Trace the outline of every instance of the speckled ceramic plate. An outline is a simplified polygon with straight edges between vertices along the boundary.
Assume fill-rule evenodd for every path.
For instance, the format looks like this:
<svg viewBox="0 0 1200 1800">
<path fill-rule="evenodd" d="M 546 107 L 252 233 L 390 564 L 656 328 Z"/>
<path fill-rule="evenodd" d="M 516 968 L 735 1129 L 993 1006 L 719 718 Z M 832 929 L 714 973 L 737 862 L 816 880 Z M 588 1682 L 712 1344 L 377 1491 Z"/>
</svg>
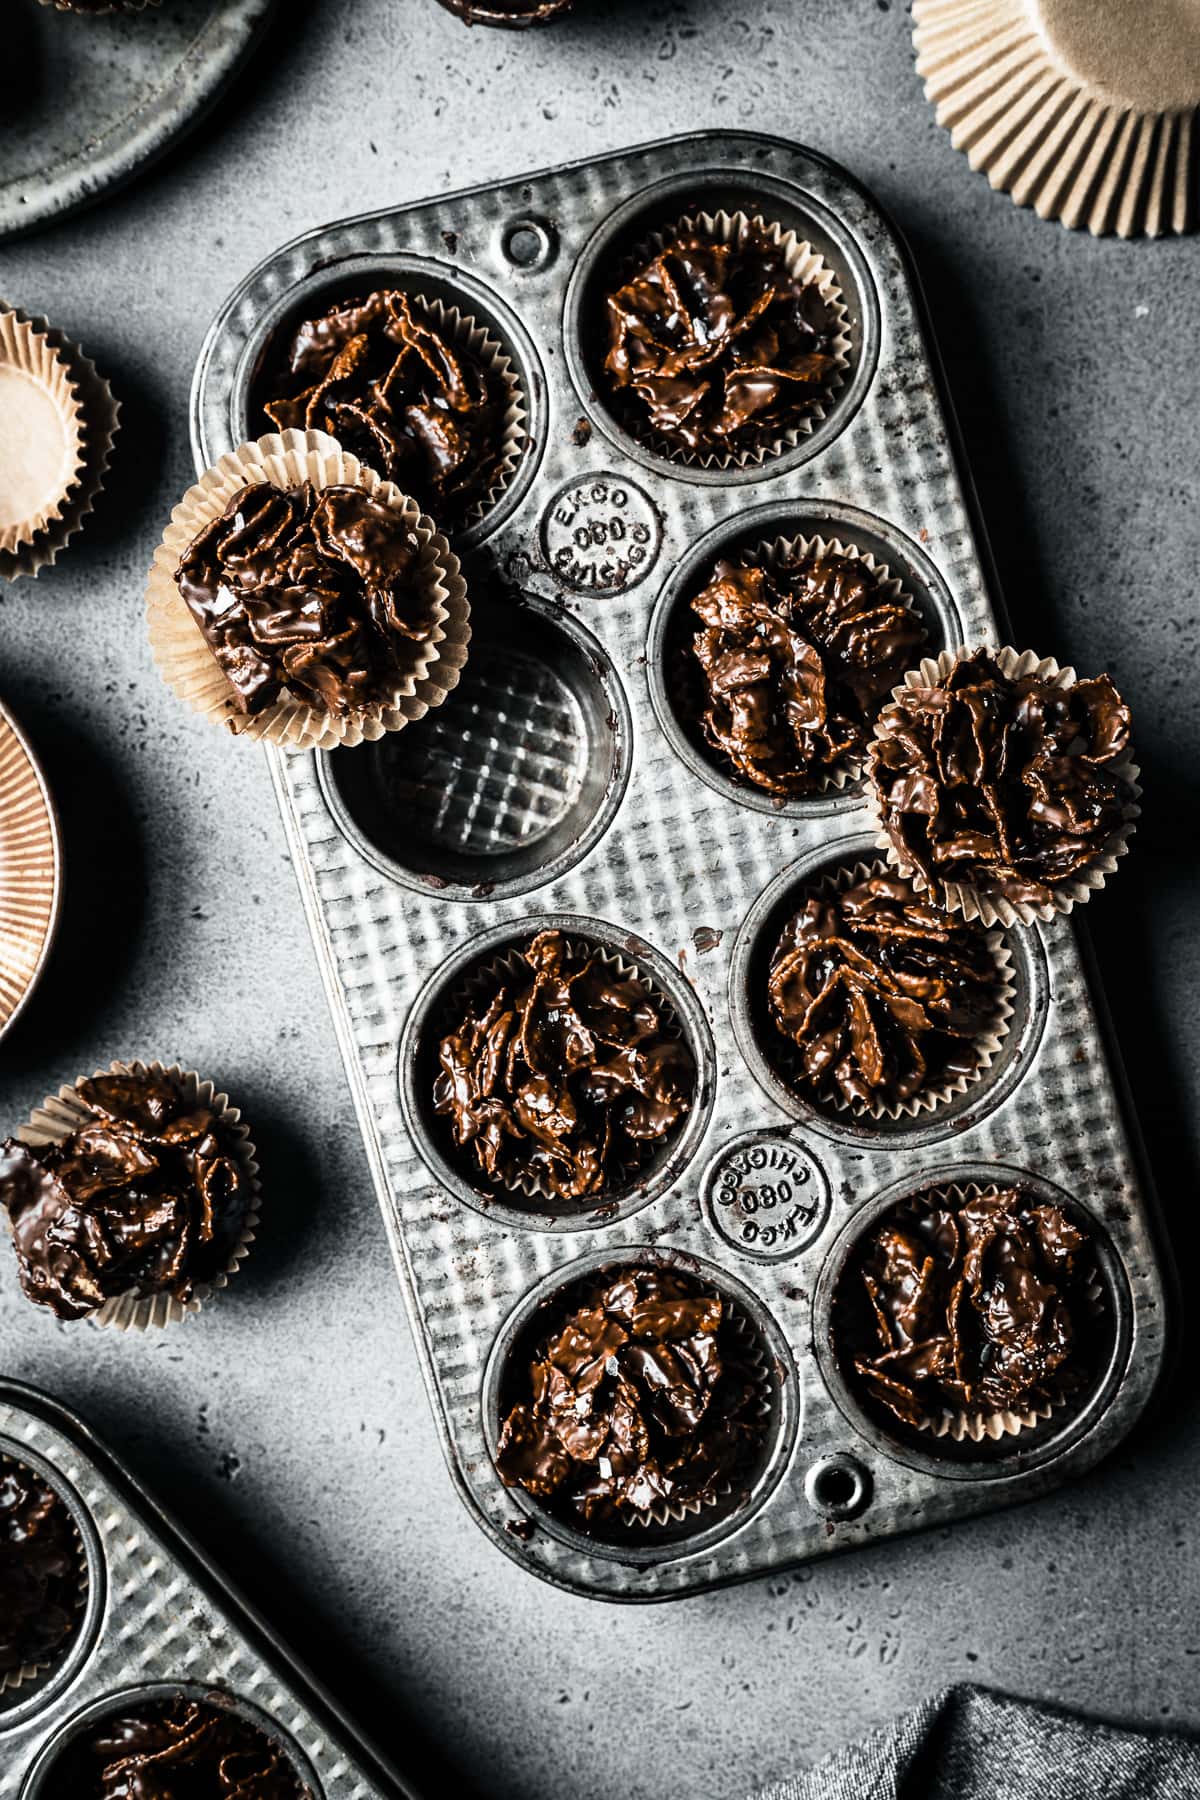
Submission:
<svg viewBox="0 0 1200 1800">
<path fill-rule="evenodd" d="M 55 811 L 45 781 L 27 742 L 13 718 L 0 703 L 0 1039 L 19 1014 L 45 966 L 57 922 L 62 885 L 61 850 Z"/>
<path fill-rule="evenodd" d="M 86 203 L 157 157 L 200 117 L 237 70 L 275 9 L 276 0 L 163 0 L 161 6 L 121 16 L 80 17 L 37 4 L 37 0 L 7 0 L 4 8 L 5 56 L 0 85 L 0 237 L 45 222 Z"/>
</svg>

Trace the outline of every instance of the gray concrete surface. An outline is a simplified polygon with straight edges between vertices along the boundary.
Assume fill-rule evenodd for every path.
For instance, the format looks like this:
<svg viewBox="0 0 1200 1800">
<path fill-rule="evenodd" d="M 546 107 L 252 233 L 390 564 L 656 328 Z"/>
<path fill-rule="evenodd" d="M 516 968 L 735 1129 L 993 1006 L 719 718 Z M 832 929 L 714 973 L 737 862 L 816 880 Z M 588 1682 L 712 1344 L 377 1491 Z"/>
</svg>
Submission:
<svg viewBox="0 0 1200 1800">
<path fill-rule="evenodd" d="M 203 1320 L 145 1342 L 59 1326 L 26 1306 L 0 1247 L 0 1365 L 75 1404 L 223 1560 L 361 1718 L 436 1793 L 518 1800 L 732 1800 L 948 1681 L 971 1678 L 1139 1723 L 1200 1726 L 1200 1546 L 1194 1528 L 1200 1425 L 1187 1378 L 1125 1452 L 1087 1480 L 1036 1505 L 778 1579 L 655 1609 L 606 1609 L 541 1587 L 490 1548 L 455 1500 L 422 1390 L 267 779 L 258 758 L 189 719 L 157 680 L 141 633 L 141 581 L 162 517 L 190 477 L 184 413 L 191 367 L 206 324 L 233 281 L 284 237 L 331 217 L 705 124 L 754 126 L 814 143 L 871 183 L 908 233 L 927 285 L 1019 641 L 1116 673 L 1135 706 L 1148 803 L 1134 858 L 1090 915 L 1178 1254 L 1195 1254 L 1197 1032 L 1196 704 L 1200 262 L 1195 243 L 1101 244 L 1040 223 L 990 192 L 934 125 L 913 72 L 907 10 L 881 0 L 582 0 L 576 21 L 536 37 L 469 32 L 429 0 L 290 1 L 286 18 L 219 115 L 171 161 L 97 210 L 0 250 L 0 293 L 61 323 L 108 369 L 128 408 L 120 458 L 100 513 L 57 570 L 0 594 L 0 688 L 40 744 L 65 813 L 69 885 L 62 943 L 38 1000 L 0 1052 L 0 1124 L 13 1125 L 47 1090 L 116 1054 L 177 1056 L 226 1082 L 253 1119 L 269 1182 L 262 1240 L 244 1275 Z"/>
</svg>

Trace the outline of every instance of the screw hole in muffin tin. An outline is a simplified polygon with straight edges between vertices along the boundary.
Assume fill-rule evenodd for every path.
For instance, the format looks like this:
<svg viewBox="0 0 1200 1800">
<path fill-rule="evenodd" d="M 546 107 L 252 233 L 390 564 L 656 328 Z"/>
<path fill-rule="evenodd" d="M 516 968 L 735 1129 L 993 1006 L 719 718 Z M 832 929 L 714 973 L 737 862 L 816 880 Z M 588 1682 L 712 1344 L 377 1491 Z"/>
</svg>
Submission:
<svg viewBox="0 0 1200 1800">
<path fill-rule="evenodd" d="M 574 621 L 601 646 L 632 719 L 627 785 L 544 836 L 479 857 L 503 819 L 482 817 L 460 860 L 426 824 L 405 836 L 365 800 L 370 753 L 267 754 L 404 1294 L 455 1483 L 491 1542 L 530 1571 L 571 1591 L 623 1602 L 672 1598 L 1037 1494 L 1095 1464 L 1147 1407 L 1167 1351 L 1166 1295 L 1154 1209 L 1072 919 L 1008 935 L 1014 1008 L 995 1060 L 963 1093 L 893 1124 L 808 1105 L 777 1079 L 746 998 L 750 971 L 805 876 L 879 857 L 857 780 L 837 792 L 783 804 L 726 778 L 689 735 L 663 683 L 663 647 L 718 553 L 800 535 L 853 545 L 885 565 L 926 620 L 932 646 L 1003 641 L 985 546 L 946 407 L 919 285 L 905 247 L 869 193 L 819 153 L 751 132 L 706 131 L 322 227 L 283 247 L 242 282 L 208 332 L 193 382 L 192 436 L 200 469 L 244 435 L 249 374 L 280 323 L 343 289 L 347 269 L 368 285 L 406 268 L 444 281 L 443 298 L 497 325 L 531 389 L 530 455 L 498 508 L 475 528 L 467 571 L 477 623 L 476 672 L 490 691 L 494 622 L 514 653 L 542 656 L 549 626 Z M 498 1331 L 548 1275 L 586 1254 L 619 1262 L 634 1243 L 685 1258 L 700 1248 L 724 1278 L 743 1279 L 786 1339 L 804 1395 L 804 1436 L 772 1495 L 714 1542 L 637 1565 L 530 1525 L 493 1466 L 483 1383 Z M 1105 1222 L 1130 1306 L 1129 1353 L 1083 1429 L 973 1481 L 944 1456 L 919 1467 L 852 1425 L 826 1378 L 814 1300 L 831 1248 L 880 1193 L 927 1182 L 927 1145 L 952 1139 L 957 1166 L 1025 1167 L 1090 1202 Z M 702 1097 L 660 1181 L 573 1217 L 540 1216 L 473 1185 L 430 1116 L 440 1005 L 485 948 L 525 942 L 542 923 L 591 935 L 597 918 L 620 920 L 616 953 L 649 944 L 699 1051 Z M 808 240 L 832 273 L 848 312 L 850 356 L 825 414 L 793 449 L 734 467 L 703 467 L 647 449 L 609 406 L 601 382 L 604 295 L 626 277 L 622 258 L 685 215 L 726 210 L 763 218 Z M 823 1459 L 859 1456 L 870 1480 L 870 1505 L 843 1515 L 814 1508 L 804 1482 Z M 514 226 L 552 221 L 553 256 L 523 268 L 507 254 Z M 522 694 L 522 711 L 494 732 L 497 764 L 528 736 L 537 697 Z M 402 732 L 389 757 L 429 752 Z M 458 777 L 449 811 L 470 791 Z"/>
<path fill-rule="evenodd" d="M 995 1163 L 948 1164 L 897 1182 L 870 1198 L 842 1228 L 822 1267 L 814 1299 L 814 1347 L 823 1380 L 842 1414 L 877 1451 L 917 1469 L 956 1479 L 1003 1479 L 1038 1467 L 1093 1430 L 1120 1378 L 1129 1354 L 1132 1332 L 1128 1285 L 1107 1230 L 1090 1206 L 1037 1174 Z M 1090 1375 L 1080 1389 L 1051 1411 L 1050 1416 L 1007 1436 L 957 1439 L 907 1427 L 861 1393 L 846 1366 L 846 1350 L 868 1307 L 853 1281 L 852 1259 L 859 1245 L 885 1215 L 902 1203 L 934 1190 L 975 1186 L 980 1189 L 1016 1187 L 1059 1207 L 1088 1233 L 1102 1305 L 1089 1323 L 1086 1356 Z"/>
<path fill-rule="evenodd" d="M 692 635 L 699 623 L 689 606 L 719 560 L 739 561 L 745 552 L 781 539 L 811 538 L 836 539 L 870 555 L 902 583 L 905 600 L 920 617 L 929 641 L 919 655 L 933 655 L 962 641 L 962 624 L 945 580 L 921 548 L 887 522 L 850 505 L 800 499 L 750 509 L 716 527 L 688 549 L 664 583 L 651 615 L 646 653 L 650 697 L 660 727 L 684 763 L 701 781 L 742 806 L 784 817 L 826 816 L 844 812 L 859 802 L 862 778 L 849 781 L 844 788 L 781 799 L 736 777 L 706 741 L 686 697 L 687 670 Z"/>
<path fill-rule="evenodd" d="M 804 1480 L 804 1493 L 810 1507 L 822 1518 L 838 1521 L 856 1518 L 869 1506 L 872 1495 L 871 1473 L 856 1459 L 843 1453 L 821 1458 L 807 1469 Z"/>
<path fill-rule="evenodd" d="M 503 1323 L 490 1352 L 483 1379 L 482 1410 L 488 1450 L 495 1451 L 504 1417 L 517 1398 L 521 1375 L 538 1340 L 570 1298 L 572 1290 L 606 1270 L 648 1265 L 675 1269 L 717 1292 L 737 1313 L 749 1342 L 762 1360 L 766 1403 L 760 1450 L 746 1476 L 710 1507 L 662 1525 L 615 1524 L 600 1530 L 576 1528 L 549 1505 L 516 1486 L 505 1491 L 522 1516 L 579 1553 L 647 1567 L 682 1554 L 697 1554 L 721 1541 L 767 1503 L 786 1471 L 800 1430 L 803 1397 L 787 1339 L 760 1298 L 724 1270 L 688 1253 L 635 1244 L 628 1249 L 597 1251 L 558 1268 L 533 1287 Z"/>
<path fill-rule="evenodd" d="M 785 924 L 797 909 L 806 891 L 843 867 L 861 864 L 886 866 L 872 837 L 862 834 L 827 843 L 778 875 L 753 903 L 737 935 L 730 963 L 729 1001 L 733 1030 L 744 1059 L 766 1093 L 790 1116 L 821 1133 L 859 1143 L 884 1145 L 902 1138 L 907 1147 L 932 1144 L 957 1135 L 1004 1104 L 1033 1063 L 1045 1026 L 1050 999 L 1045 951 L 1037 928 L 1004 933 L 1013 988 L 1011 1016 L 1005 1023 L 1001 1045 L 992 1062 L 962 1092 L 937 1101 L 932 1109 L 909 1116 L 873 1118 L 806 1094 L 786 1078 L 784 1044 L 768 1009 L 767 988 L 770 959 Z"/>
<path fill-rule="evenodd" d="M 557 254 L 557 235 L 552 223 L 539 217 L 520 216 L 510 221 L 504 228 L 501 239 L 502 255 L 519 272 L 531 273 L 548 267 Z"/>
<path fill-rule="evenodd" d="M 655 949 L 630 932 L 590 917 L 550 915 L 529 917 L 519 925 L 505 924 L 472 939 L 429 978 L 408 1015 L 399 1051 L 400 1098 L 407 1127 L 431 1175 L 458 1200 L 510 1228 L 562 1232 L 606 1226 L 636 1214 L 683 1177 L 700 1146 L 711 1114 L 716 1090 L 715 1054 L 709 1024 L 689 983 Z M 691 1055 L 696 1077 L 691 1104 L 683 1121 L 625 1184 L 571 1204 L 515 1189 L 489 1188 L 474 1179 L 469 1155 L 454 1146 L 448 1121 L 434 1114 L 432 1097 L 439 1041 L 461 1019 L 461 998 L 474 970 L 527 945 L 538 931 L 560 930 L 572 946 L 600 949 L 625 967 L 632 966 L 660 1007 L 665 1027 L 681 1036 Z"/>
<path fill-rule="evenodd" d="M 433 889 L 443 900 L 499 900 L 544 886 L 574 866 L 600 842 L 621 804 L 630 771 L 632 724 L 626 694 L 606 652 L 590 632 L 567 613 L 533 596 L 502 596 L 489 604 L 476 599 L 472 615 L 472 650 L 458 685 L 443 704 L 403 730 L 343 752 L 315 752 L 318 778 L 332 816 L 349 841 L 381 873 L 407 887 Z"/>
</svg>

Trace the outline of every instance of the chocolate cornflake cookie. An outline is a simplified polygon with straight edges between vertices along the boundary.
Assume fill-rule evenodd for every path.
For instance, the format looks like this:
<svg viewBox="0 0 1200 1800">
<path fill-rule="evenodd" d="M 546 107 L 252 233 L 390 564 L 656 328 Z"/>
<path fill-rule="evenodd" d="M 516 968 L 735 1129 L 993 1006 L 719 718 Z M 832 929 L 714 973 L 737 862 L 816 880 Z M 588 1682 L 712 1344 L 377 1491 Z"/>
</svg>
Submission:
<svg viewBox="0 0 1200 1800">
<path fill-rule="evenodd" d="M 48 1800 L 131 1800 L 135 1796 L 170 1796 L 170 1800 L 312 1800 L 311 1790 L 298 1777 L 288 1756 L 264 1731 L 229 1709 L 180 1695 L 166 1700 L 136 1702 L 87 1728 L 54 1767 L 47 1789 Z"/>
<path fill-rule="evenodd" d="M 882 699 L 918 657 L 927 637 L 921 619 L 882 585 L 878 574 L 860 559 L 827 551 L 774 562 L 718 562 L 709 583 L 690 603 L 703 628 L 695 633 L 691 650 L 699 671 L 696 687 L 700 722 L 706 741 L 737 777 L 776 796 L 804 795 L 825 786 L 833 772 L 866 749 L 869 722 Z"/>
<path fill-rule="evenodd" d="M 868 765 L 885 827 L 902 859 L 922 874 L 935 901 L 943 898 L 947 881 L 967 884 L 984 895 L 1036 905 L 1052 902 L 1056 890 L 1103 856 L 1125 818 L 1133 791 L 1119 769 L 1131 752 L 1131 714 L 1108 675 L 1060 688 L 1036 674 L 1010 679 L 990 653 L 981 650 L 957 662 L 942 682 L 908 688 L 881 714 Z"/>
<path fill-rule="evenodd" d="M 661 1005 L 638 980 L 620 973 L 594 949 L 569 943 L 560 931 L 542 931 L 523 949 L 514 973 L 500 962 L 476 985 L 461 1024 L 441 1041 L 433 1093 L 435 1112 L 450 1119 L 455 1145 L 469 1149 L 477 1172 L 494 1188 L 517 1187 L 523 1178 L 548 1195 L 566 1201 L 598 1196 L 629 1179 L 648 1148 L 665 1141 L 689 1111 L 696 1078 L 692 1055 L 664 1021 Z"/>
<path fill-rule="evenodd" d="M 468 24 L 481 24 L 520 28 L 549 22 L 566 14 L 573 6 L 575 0 L 439 0 L 443 6 Z"/>
<path fill-rule="evenodd" d="M 951 1414 L 1025 1412 L 1049 1406 L 1079 1385 L 1084 1373 L 1089 1322 L 1085 1286 L 1091 1247 L 1083 1230 L 1056 1205 L 1039 1201 L 1020 1187 L 989 1190 L 959 1202 L 933 1194 L 928 1205 L 892 1211 L 861 1246 L 848 1277 L 863 1283 L 873 1321 L 874 1346 L 850 1344 L 853 1370 L 867 1395 L 908 1426 Z"/>
<path fill-rule="evenodd" d="M 54 1490 L 24 1463 L 0 1455 L 0 1676 L 45 1665 L 54 1659 L 76 1632 L 82 1597 L 83 1572 L 80 1542 L 67 1506 Z"/>
<path fill-rule="evenodd" d="M 760 225 L 750 224 L 729 244 L 696 230 L 674 239 L 607 297 L 608 349 L 604 366 L 616 395 L 628 406 L 630 418 L 679 451 L 724 455 L 765 448 L 816 407 L 829 392 L 836 368 L 837 320 L 815 285 L 789 271 L 786 253 Z"/>
<path fill-rule="evenodd" d="M 165 1292 L 182 1301 L 225 1269 L 241 1234 L 253 1188 L 239 1165 L 227 1125 L 206 1105 L 190 1105 L 171 1076 L 149 1071 L 105 1074 L 78 1082 L 76 1090 L 93 1117 L 58 1144 L 31 1147 L 9 1138 L 0 1149 L 0 1202 L 9 1212 L 22 1286 L 28 1298 L 66 1320 L 98 1311 L 108 1299 L 132 1292 L 142 1297 Z"/>
<path fill-rule="evenodd" d="M 506 1485 L 519 1486 L 584 1528 L 637 1521 L 658 1508 L 714 1501 L 748 1470 L 763 1441 L 763 1380 L 723 1298 L 684 1273 L 649 1265 L 604 1271 L 577 1285 L 563 1298 L 561 1314 L 534 1351 L 530 1366 L 513 1391 L 528 1394 L 505 1417 L 496 1455 L 497 1468 Z"/>
<path fill-rule="evenodd" d="M 983 931 L 957 920 L 917 897 L 908 881 L 890 874 L 860 879 L 841 892 L 812 893 L 784 928 L 771 959 L 767 990 L 771 1016 L 788 1043 L 787 1072 L 797 1085 L 819 1099 L 839 1099 L 855 1107 L 890 1107 L 977 1072 L 980 1038 L 998 1023 L 1002 975 Z"/>
<path fill-rule="evenodd" d="M 236 709 L 245 716 L 262 713 L 287 691 L 325 714 L 340 716 L 391 698 L 434 632 L 431 598 L 417 578 L 421 544 L 416 532 L 395 509 L 354 486 L 331 486 L 318 490 L 307 482 L 290 491 L 262 482 L 242 488 L 184 551 L 175 578 L 181 594 L 234 692 Z"/>
<path fill-rule="evenodd" d="M 441 521 L 458 522 L 493 487 L 505 455 L 505 416 L 511 396 L 508 380 L 437 322 L 420 301 L 397 290 L 378 290 L 360 301 L 348 301 L 299 326 L 287 351 L 287 369 L 263 410 L 276 428 L 318 429 L 332 434 L 350 452 L 412 496 Z"/>
</svg>

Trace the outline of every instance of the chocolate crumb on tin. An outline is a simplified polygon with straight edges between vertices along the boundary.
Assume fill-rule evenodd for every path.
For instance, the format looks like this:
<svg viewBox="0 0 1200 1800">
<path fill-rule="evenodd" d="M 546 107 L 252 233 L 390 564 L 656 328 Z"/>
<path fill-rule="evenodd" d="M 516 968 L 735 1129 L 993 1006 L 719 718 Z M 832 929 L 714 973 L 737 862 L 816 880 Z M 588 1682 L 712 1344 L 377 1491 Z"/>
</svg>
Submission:
<svg viewBox="0 0 1200 1800">
<path fill-rule="evenodd" d="M 814 282 L 789 268 L 788 253 L 760 223 L 747 221 L 728 243 L 700 228 L 684 232 L 647 260 L 607 297 L 608 347 L 604 367 L 615 396 L 627 410 L 630 421 L 679 451 L 724 455 L 768 447 L 827 397 L 838 363 L 836 318 Z"/>
<path fill-rule="evenodd" d="M 175 1800 L 314 1800 L 281 1746 L 256 1724 L 227 1707 L 181 1695 L 161 1700 L 132 1700 L 83 1729 L 52 1768 L 45 1791 L 47 1800 L 129 1800 L 170 1795 Z"/>
<path fill-rule="evenodd" d="M 47 1664 L 63 1650 L 78 1628 L 83 1592 L 83 1567 L 80 1540 L 67 1506 L 51 1486 L 25 1464 L 7 1456 L 0 1456 L 0 1676 L 11 1677 Z"/>
<path fill-rule="evenodd" d="M 787 1043 L 786 1073 L 798 1089 L 857 1108 L 892 1107 L 977 1072 L 981 1038 L 998 1023 L 1003 976 L 983 930 L 946 914 L 915 894 L 910 882 L 890 873 L 867 876 L 838 891 L 831 887 L 811 892 L 783 929 L 771 957 L 767 992 L 772 1021 Z"/>
<path fill-rule="evenodd" d="M 549 930 L 536 934 L 515 958 L 498 959 L 471 983 L 459 1024 L 441 1040 L 433 1096 L 435 1113 L 449 1119 L 455 1145 L 469 1151 L 475 1174 L 497 1190 L 529 1181 L 548 1194 L 567 1201 L 600 1196 L 632 1175 L 648 1148 L 665 1142 L 690 1110 L 697 1072 L 685 1043 L 671 1032 L 659 998 L 588 945 L 570 943 L 561 932 Z"/>
<path fill-rule="evenodd" d="M 614 1524 L 626 1525 L 681 1506 L 691 1512 L 718 1499 L 749 1470 L 763 1442 L 763 1380 L 722 1296 L 681 1270 L 637 1265 L 606 1270 L 575 1284 L 547 1310 L 548 1323 L 528 1366 L 516 1369 L 511 1393 L 520 1396 L 504 1420 L 495 1457 L 504 1483 L 520 1487 L 584 1530 Z"/>
<path fill-rule="evenodd" d="M 182 553 L 175 579 L 181 594 L 231 687 L 237 712 L 254 716 L 274 704 L 286 690 L 324 714 L 341 715 L 390 699 L 434 633 L 433 601 L 418 576 L 421 543 L 415 529 L 395 507 L 357 487 L 337 485 L 318 490 L 309 482 L 288 491 L 263 481 L 240 489 Z"/>
<path fill-rule="evenodd" d="M 923 623 L 876 571 L 857 557 L 825 549 L 772 558 L 717 563 L 706 586 L 689 603 L 701 624 L 691 643 L 695 669 L 691 682 L 703 738 L 736 778 L 780 797 L 808 794 L 828 786 L 831 777 L 866 749 L 869 724 L 879 703 L 917 659 L 927 637 Z"/>
<path fill-rule="evenodd" d="M 227 1125 L 208 1105 L 190 1105 L 170 1074 L 148 1071 L 104 1074 L 78 1082 L 76 1090 L 92 1117 L 59 1143 L 31 1146 L 9 1138 L 0 1148 L 0 1202 L 9 1213 L 21 1284 L 28 1298 L 64 1319 L 84 1318 L 118 1295 L 169 1293 L 182 1302 L 224 1270 L 240 1238 L 252 1197 L 252 1184 L 238 1162 Z"/>
<path fill-rule="evenodd" d="M 1041 905 L 1105 854 L 1126 817 L 1133 789 L 1121 770 L 1131 753 L 1131 716 L 1109 675 L 1062 686 L 1041 674 L 1009 676 L 988 650 L 963 656 L 937 681 L 904 688 L 881 715 L 867 764 L 884 826 L 900 858 L 923 877 L 934 900 L 942 900 L 947 881 L 1011 902 Z"/>
</svg>

